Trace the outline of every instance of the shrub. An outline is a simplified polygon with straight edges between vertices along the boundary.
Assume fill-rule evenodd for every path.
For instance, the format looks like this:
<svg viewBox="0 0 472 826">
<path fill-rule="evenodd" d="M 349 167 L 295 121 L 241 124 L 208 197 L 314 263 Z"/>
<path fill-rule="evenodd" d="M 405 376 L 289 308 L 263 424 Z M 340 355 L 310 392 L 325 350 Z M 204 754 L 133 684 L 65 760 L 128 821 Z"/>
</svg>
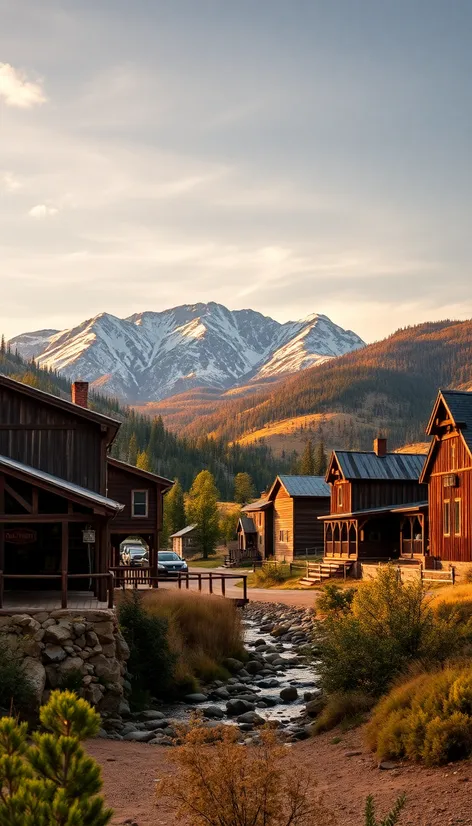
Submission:
<svg viewBox="0 0 472 826">
<path fill-rule="evenodd" d="M 227 675 L 221 665 L 227 657 L 245 658 L 241 618 L 232 601 L 183 591 L 172 591 L 163 589 L 157 592 L 148 592 L 144 599 L 145 610 L 152 617 L 166 623 L 170 650 L 174 659 L 174 680 L 183 691 L 194 685 L 197 679 L 208 681 Z"/>
<path fill-rule="evenodd" d="M 130 648 L 130 655 L 128 663 L 132 687 L 131 702 L 135 707 L 145 703 L 150 694 L 157 697 L 167 695 L 173 685 L 175 657 L 170 651 L 168 639 L 168 624 L 165 619 L 150 614 L 140 593 L 136 590 L 127 593 L 118 605 L 118 616 L 124 637 Z"/>
<path fill-rule="evenodd" d="M 340 724 L 347 728 L 353 727 L 359 725 L 365 721 L 365 716 L 372 708 L 374 700 L 370 696 L 357 692 L 350 692 L 342 694 L 333 694 L 328 697 L 326 704 L 313 725 L 313 730 L 316 734 L 330 730 Z"/>
<path fill-rule="evenodd" d="M 377 579 L 362 585 L 353 596 L 351 611 L 330 615 L 323 626 L 324 638 L 321 643 L 322 673 L 325 688 L 329 691 L 360 691 L 378 696 L 383 693 L 396 675 L 407 669 L 412 662 L 419 661 L 425 663 L 444 660 L 461 647 L 463 641 L 455 622 L 434 612 L 425 596 L 421 584 L 401 584 L 392 566 L 387 566 L 378 573 Z"/>
<path fill-rule="evenodd" d="M 5 638 L 0 637 L 0 707 L 6 710 L 10 710 L 18 712 L 25 712 L 30 710 L 37 706 L 33 689 L 31 684 L 23 670 L 22 665 L 22 658 L 19 651 L 17 651 L 10 646 Z"/>
<path fill-rule="evenodd" d="M 276 735 L 267 729 L 261 733 L 261 742 L 250 749 L 237 742 L 238 734 L 233 727 L 221 726 L 211 731 L 195 726 L 183 736 L 183 744 L 175 749 L 172 756 L 178 771 L 164 781 L 158 791 L 159 797 L 169 800 L 185 823 L 195 826 L 298 826 L 328 826 L 333 821 L 315 795 L 312 775 L 293 763 L 285 749 L 277 743 Z"/>
<path fill-rule="evenodd" d="M 356 590 L 355 588 L 351 588 L 343 589 L 332 583 L 326 584 L 317 600 L 316 607 L 322 614 L 345 614 L 350 611 Z"/>
<path fill-rule="evenodd" d="M 83 751 L 80 741 L 97 734 L 100 726 L 100 717 L 87 703 L 69 692 L 53 691 L 47 705 L 42 707 L 40 714 L 41 723 L 48 731 L 44 733 L 34 732 L 32 745 L 28 743 L 27 724 L 5 717 L 0 722 L 0 823 L 15 826 L 54 824 L 58 826 L 105 826 L 111 819 L 112 811 L 106 808 L 103 799 L 97 795 L 102 785 L 99 766 Z"/>
<path fill-rule="evenodd" d="M 371 748 L 376 750 L 379 759 L 389 758 L 406 758 L 423 762 L 427 765 L 436 765 L 472 756 L 472 668 L 468 665 L 447 666 L 443 671 L 421 674 L 403 684 L 397 685 L 377 706 L 367 730 L 367 738 Z"/>
<path fill-rule="evenodd" d="M 287 564 L 269 564 L 255 571 L 254 578 L 254 582 L 256 586 L 265 587 L 269 587 L 283 583 L 291 577 L 290 566 Z"/>
</svg>

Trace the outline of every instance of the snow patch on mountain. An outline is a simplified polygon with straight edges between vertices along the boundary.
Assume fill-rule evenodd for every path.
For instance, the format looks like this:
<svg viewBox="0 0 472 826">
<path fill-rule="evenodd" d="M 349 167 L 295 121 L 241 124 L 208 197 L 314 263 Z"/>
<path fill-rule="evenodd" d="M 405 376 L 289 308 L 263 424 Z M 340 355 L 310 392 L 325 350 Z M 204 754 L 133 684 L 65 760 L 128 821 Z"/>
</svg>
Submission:
<svg viewBox="0 0 472 826">
<path fill-rule="evenodd" d="M 364 343 L 354 332 L 344 330 L 324 315 L 313 314 L 302 320 L 283 324 L 252 310 L 231 311 L 222 305 L 211 302 L 207 304 L 183 305 L 160 312 L 147 311 L 122 319 L 104 312 L 73 328 L 61 331 L 45 330 L 22 334 L 12 339 L 9 344 L 27 359 L 34 357 L 39 365 L 55 369 L 72 378 L 81 378 L 89 381 L 102 391 L 129 402 L 144 402 L 157 400 L 202 385 L 223 389 L 229 389 L 252 380 L 275 377 L 294 372 L 362 347 Z"/>
</svg>

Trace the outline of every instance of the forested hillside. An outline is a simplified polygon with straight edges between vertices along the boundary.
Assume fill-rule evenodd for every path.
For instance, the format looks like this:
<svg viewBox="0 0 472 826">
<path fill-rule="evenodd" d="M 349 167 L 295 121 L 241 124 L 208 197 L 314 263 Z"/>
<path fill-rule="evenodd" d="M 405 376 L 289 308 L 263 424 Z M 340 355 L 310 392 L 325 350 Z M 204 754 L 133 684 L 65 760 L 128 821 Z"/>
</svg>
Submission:
<svg viewBox="0 0 472 826">
<path fill-rule="evenodd" d="M 219 439 L 248 441 L 248 434 L 255 433 L 260 444 L 267 425 L 284 420 L 290 422 L 299 417 L 303 429 L 303 417 L 318 413 L 321 422 L 310 435 L 320 431 L 328 444 L 336 441 L 338 447 L 365 448 L 370 446 L 372 438 L 380 429 L 388 435 L 393 446 L 422 439 L 433 401 L 439 387 L 468 387 L 472 380 L 472 321 L 459 322 L 445 321 L 402 329 L 385 340 L 368 346 L 363 349 L 307 370 L 249 397 L 226 401 L 217 409 L 195 418 L 182 431 L 193 436 L 206 431 Z"/>
<path fill-rule="evenodd" d="M 89 401 L 90 407 L 123 422 L 112 449 L 112 454 L 117 458 L 135 463 L 139 460 L 155 472 L 170 478 L 178 478 L 187 491 L 195 477 L 202 469 L 209 469 L 214 475 L 222 499 L 232 499 L 234 475 L 245 470 L 251 475 L 258 490 L 262 490 L 273 481 L 275 474 L 289 470 L 289 462 L 276 461 L 267 447 L 261 446 L 242 447 L 238 445 L 228 446 L 224 440 L 202 436 L 189 436 L 181 437 L 168 431 L 159 417 L 153 419 L 122 407 L 118 401 L 92 392 Z M 0 372 L 55 395 L 70 398 L 71 383 L 53 371 L 38 368 L 34 362 L 28 362 L 7 349 L 3 341 L 0 350 Z"/>
</svg>

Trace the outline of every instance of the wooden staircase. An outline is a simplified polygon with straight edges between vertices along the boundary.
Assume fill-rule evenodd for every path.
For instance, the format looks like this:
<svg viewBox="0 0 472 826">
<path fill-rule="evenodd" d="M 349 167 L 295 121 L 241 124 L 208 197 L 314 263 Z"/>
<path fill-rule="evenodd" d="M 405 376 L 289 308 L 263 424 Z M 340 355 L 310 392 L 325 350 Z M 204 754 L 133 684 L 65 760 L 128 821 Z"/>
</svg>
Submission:
<svg viewBox="0 0 472 826">
<path fill-rule="evenodd" d="M 330 578 L 346 579 L 353 564 L 352 562 L 339 561 L 335 560 L 325 560 L 321 563 L 307 562 L 307 566 L 306 575 L 299 581 L 301 585 L 312 586 L 321 583 Z"/>
</svg>

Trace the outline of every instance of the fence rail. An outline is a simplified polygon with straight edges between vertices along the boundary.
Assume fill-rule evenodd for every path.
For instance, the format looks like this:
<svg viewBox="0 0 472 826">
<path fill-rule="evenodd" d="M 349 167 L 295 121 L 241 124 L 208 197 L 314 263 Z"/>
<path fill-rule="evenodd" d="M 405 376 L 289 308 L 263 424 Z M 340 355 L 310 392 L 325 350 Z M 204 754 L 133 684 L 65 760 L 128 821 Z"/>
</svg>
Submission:
<svg viewBox="0 0 472 826">
<path fill-rule="evenodd" d="M 112 571 L 105 573 L 86 573 L 74 574 L 63 571 L 59 574 L 6 574 L 0 570 L 0 609 L 3 609 L 5 581 L 11 580 L 18 581 L 49 581 L 53 580 L 61 582 L 61 608 L 67 608 L 68 602 L 68 580 L 95 580 L 99 581 L 103 580 L 107 580 L 108 602 L 108 607 L 113 609 L 114 601 L 114 576 Z"/>
<path fill-rule="evenodd" d="M 215 594 L 215 585 L 222 597 L 226 597 L 226 585 L 228 581 L 234 580 L 243 582 L 241 601 L 247 604 L 247 574 L 238 574 L 210 572 L 188 572 L 184 573 L 176 572 L 171 575 L 154 577 L 150 575 L 150 568 L 142 569 L 126 566 L 121 566 L 110 569 L 114 576 L 115 586 L 124 590 L 128 587 L 137 588 L 141 585 L 158 588 L 160 584 L 176 582 L 179 590 L 183 587 L 188 591 L 193 583 L 197 583 L 197 587 L 200 594 L 208 585 L 208 594 Z"/>
</svg>

